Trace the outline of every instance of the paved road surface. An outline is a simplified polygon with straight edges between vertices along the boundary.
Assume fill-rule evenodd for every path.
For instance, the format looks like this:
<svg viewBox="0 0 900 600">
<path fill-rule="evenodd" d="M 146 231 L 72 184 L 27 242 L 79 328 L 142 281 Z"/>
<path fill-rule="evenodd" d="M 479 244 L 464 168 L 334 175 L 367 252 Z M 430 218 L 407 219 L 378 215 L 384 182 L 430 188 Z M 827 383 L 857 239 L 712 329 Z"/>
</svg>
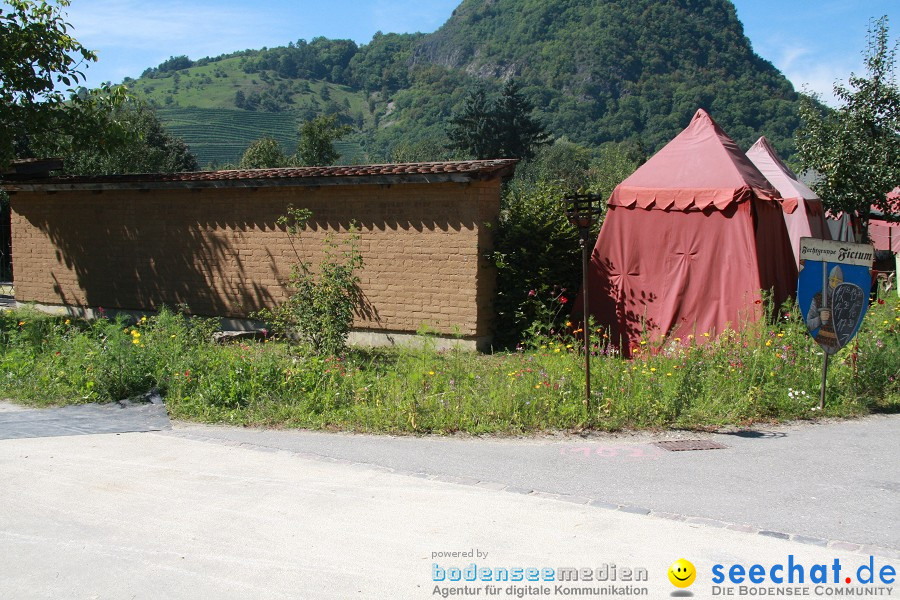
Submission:
<svg viewBox="0 0 900 600">
<path fill-rule="evenodd" d="M 853 422 L 774 430 L 764 437 L 716 436 L 730 448 L 700 452 L 656 453 L 650 437 L 527 440 L 444 440 L 258 431 L 176 425 L 172 430 L 133 422 L 135 433 L 91 433 L 84 422 L 81 435 L 0 439 L 0 598 L 435 598 L 432 566 L 542 567 L 647 568 L 646 598 L 669 597 L 673 590 L 664 573 L 681 555 L 694 562 L 700 575 L 690 590 L 698 598 L 712 597 L 712 565 L 785 563 L 790 555 L 807 566 L 839 560 L 848 574 L 869 560 L 900 570 L 896 518 L 898 511 L 896 442 L 900 419 L 892 416 Z M 821 492 L 832 492 L 833 499 L 817 505 L 831 514 L 859 505 L 829 528 L 822 522 L 795 522 L 778 514 L 800 511 L 790 498 L 828 497 Z M 822 527 L 822 540 L 785 539 L 718 526 L 728 521 L 753 531 L 773 526 L 764 519 L 784 519 L 787 534 L 804 533 L 803 527 Z M 434 552 L 473 550 L 489 553 L 486 558 L 434 558 Z M 626 509 L 654 511 L 648 515 L 609 509 L 603 503 L 627 503 Z M 723 523 L 679 521 L 686 514 L 722 519 Z M 816 459 L 802 456 L 825 439 L 827 451 Z M 692 478 L 697 488 L 689 512 L 683 512 Z M 723 500 L 707 500 L 719 477 Z M 754 508 L 741 495 L 761 501 L 764 509 Z M 879 530 L 871 521 L 889 515 Z M 771 490 L 778 499 L 764 500 Z"/>
</svg>

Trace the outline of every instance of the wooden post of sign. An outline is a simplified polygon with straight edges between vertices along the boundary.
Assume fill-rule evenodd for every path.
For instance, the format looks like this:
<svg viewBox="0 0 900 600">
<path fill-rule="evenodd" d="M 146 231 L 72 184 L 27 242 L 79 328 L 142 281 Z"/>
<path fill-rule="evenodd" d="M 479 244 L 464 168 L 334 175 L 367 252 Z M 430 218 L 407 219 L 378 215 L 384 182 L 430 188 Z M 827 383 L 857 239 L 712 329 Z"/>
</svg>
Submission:
<svg viewBox="0 0 900 600">
<path fill-rule="evenodd" d="M 829 355 L 827 350 L 823 345 L 823 354 L 824 356 L 822 374 L 822 379 L 820 389 L 820 410 L 824 410 L 825 405 L 826 385 L 826 381 Z M 828 309 L 828 279 L 827 275 L 828 267 L 828 262 L 823 262 L 822 309 Z M 829 315 L 829 322 L 833 316 L 834 315 Z"/>
<path fill-rule="evenodd" d="M 588 292 L 589 247 L 589 230 L 584 230 L 581 232 L 580 243 L 582 254 L 582 260 L 583 280 L 582 284 L 583 296 L 583 334 L 585 366 L 585 402 L 586 410 L 589 419 L 591 412 L 590 367 L 591 352 L 590 354 L 590 318 Z"/>
</svg>

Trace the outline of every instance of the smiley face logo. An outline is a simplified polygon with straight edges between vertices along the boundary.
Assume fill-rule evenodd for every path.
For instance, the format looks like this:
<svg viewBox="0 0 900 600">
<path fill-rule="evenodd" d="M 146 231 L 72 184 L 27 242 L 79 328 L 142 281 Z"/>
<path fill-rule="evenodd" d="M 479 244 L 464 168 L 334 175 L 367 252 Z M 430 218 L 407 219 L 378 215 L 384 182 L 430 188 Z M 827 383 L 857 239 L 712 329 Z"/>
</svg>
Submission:
<svg viewBox="0 0 900 600">
<path fill-rule="evenodd" d="M 668 574 L 668 578 L 673 585 L 680 588 L 687 588 L 693 583 L 696 577 L 696 570 L 693 564 L 683 557 L 675 562 L 669 567 Z"/>
</svg>

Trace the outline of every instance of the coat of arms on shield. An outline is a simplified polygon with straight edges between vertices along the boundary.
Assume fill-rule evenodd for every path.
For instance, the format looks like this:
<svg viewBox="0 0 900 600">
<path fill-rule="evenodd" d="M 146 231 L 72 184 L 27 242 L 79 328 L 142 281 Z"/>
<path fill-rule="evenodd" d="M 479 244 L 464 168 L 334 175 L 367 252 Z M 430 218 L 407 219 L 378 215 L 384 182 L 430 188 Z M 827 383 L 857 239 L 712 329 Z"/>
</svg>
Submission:
<svg viewBox="0 0 900 600">
<path fill-rule="evenodd" d="M 829 356 L 834 354 L 853 339 L 861 325 L 867 309 L 871 284 L 871 267 L 875 252 L 870 245 L 818 240 L 814 238 L 802 238 L 797 296 L 799 305 L 810 334 Z"/>
</svg>

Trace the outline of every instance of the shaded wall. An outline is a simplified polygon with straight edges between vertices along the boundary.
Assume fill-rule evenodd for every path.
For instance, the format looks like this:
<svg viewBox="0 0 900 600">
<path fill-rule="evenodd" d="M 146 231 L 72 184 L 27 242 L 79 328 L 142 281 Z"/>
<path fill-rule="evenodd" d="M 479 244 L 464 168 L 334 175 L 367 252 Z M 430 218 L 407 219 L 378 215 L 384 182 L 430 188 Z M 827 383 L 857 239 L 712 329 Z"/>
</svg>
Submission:
<svg viewBox="0 0 900 600">
<path fill-rule="evenodd" d="M 482 256 L 493 247 L 491 229 L 483 224 L 495 222 L 499 211 L 500 181 L 487 182 L 306 187 L 228 188 L 195 190 L 18 192 L 11 195 L 16 300 L 20 302 L 139 310 L 186 304 L 194 314 L 241 317 L 286 298 L 285 284 L 297 255 L 318 265 L 326 233 L 344 236 L 352 220 L 362 229 L 360 246 L 365 265 L 360 275 L 366 309 L 355 319 L 355 329 L 413 333 L 424 324 L 443 333 L 459 332 L 469 338 L 489 335 L 495 274 Z M 313 211 L 312 225 L 295 248 L 277 220 L 291 204 Z"/>
</svg>

